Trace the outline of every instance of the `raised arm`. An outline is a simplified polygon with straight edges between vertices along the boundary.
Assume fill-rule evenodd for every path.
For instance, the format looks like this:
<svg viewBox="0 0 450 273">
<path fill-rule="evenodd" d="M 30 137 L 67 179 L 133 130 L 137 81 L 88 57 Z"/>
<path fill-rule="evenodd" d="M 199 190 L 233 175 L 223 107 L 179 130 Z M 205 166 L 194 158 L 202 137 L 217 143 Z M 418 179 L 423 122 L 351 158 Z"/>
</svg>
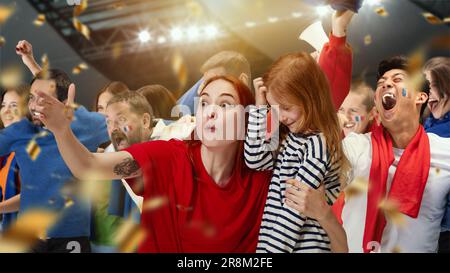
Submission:
<svg viewBox="0 0 450 273">
<path fill-rule="evenodd" d="M 348 95 L 352 78 L 352 52 L 350 46 L 346 42 L 347 28 L 354 14 L 352 11 L 348 10 L 344 12 L 334 12 L 332 20 L 332 32 L 330 36 L 330 42 L 324 45 L 319 58 L 319 64 L 327 77 L 330 85 L 332 98 L 337 112 L 346 96 Z"/>
<path fill-rule="evenodd" d="M 272 139 L 266 139 L 267 126 L 268 106 L 265 96 L 267 89 L 264 85 L 261 78 L 254 79 L 256 106 L 250 106 L 249 115 L 248 127 L 244 147 L 244 151 L 245 163 L 249 168 L 261 171 L 262 170 L 273 170 L 274 160 L 273 153 L 278 146 L 278 142 L 272 141 Z"/>
<path fill-rule="evenodd" d="M 24 40 L 20 41 L 19 41 L 16 47 L 16 53 L 22 57 L 22 59 L 23 63 L 27 66 L 30 71 L 32 72 L 33 76 L 35 76 L 42 70 L 38 63 L 35 60 L 33 55 L 32 46 L 28 41 Z"/>
<path fill-rule="evenodd" d="M 124 151 L 113 153 L 91 153 L 76 137 L 71 130 L 70 126 L 73 115 L 73 109 L 75 93 L 75 85 L 71 84 L 69 88 L 68 97 L 66 104 L 59 101 L 57 99 L 42 92 L 38 92 L 38 98 L 36 111 L 40 113 L 39 118 L 44 124 L 54 135 L 61 155 L 74 176 L 81 179 L 87 178 L 104 179 L 115 179 L 128 178 L 140 176 L 140 167 L 130 154 Z"/>
</svg>

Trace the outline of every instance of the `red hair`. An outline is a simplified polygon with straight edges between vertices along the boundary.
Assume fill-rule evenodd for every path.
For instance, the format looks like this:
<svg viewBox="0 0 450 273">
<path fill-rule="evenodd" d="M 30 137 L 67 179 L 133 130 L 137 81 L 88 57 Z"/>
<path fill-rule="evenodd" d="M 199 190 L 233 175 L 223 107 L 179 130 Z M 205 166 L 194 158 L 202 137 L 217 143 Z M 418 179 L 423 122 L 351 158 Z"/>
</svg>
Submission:
<svg viewBox="0 0 450 273">
<path fill-rule="evenodd" d="M 341 141 L 341 129 L 332 99 L 329 85 L 325 75 L 315 60 L 308 53 L 300 52 L 285 55 L 276 61 L 264 77 L 264 82 L 270 93 L 282 104 L 299 106 L 301 110 L 301 115 L 300 119 L 297 123 L 297 131 L 303 133 L 307 132 L 322 133 L 326 141 L 327 150 L 330 154 L 331 162 L 338 162 L 341 167 L 342 178 L 345 179 L 345 174 L 348 170 L 350 165 L 344 153 Z"/>
<path fill-rule="evenodd" d="M 244 108 L 250 105 L 255 105 L 255 99 L 251 91 L 247 85 L 235 77 L 227 75 L 219 75 L 221 76 L 216 76 L 209 79 L 204 83 L 200 92 L 200 93 L 210 84 L 215 81 L 219 80 L 223 80 L 231 84 L 235 90 L 238 95 L 239 100 L 239 104 L 243 106 Z M 243 170 L 247 170 L 246 164 L 244 162 L 244 140 L 236 140 L 240 142 L 235 162 L 236 162 L 235 168 L 241 172 L 241 175 Z M 193 147 L 202 143 L 198 140 L 190 140 L 185 142 L 187 142 L 189 146 Z M 246 133 L 248 122 L 248 112 L 245 112 L 245 131 Z M 191 139 L 194 139 L 192 134 Z"/>
</svg>

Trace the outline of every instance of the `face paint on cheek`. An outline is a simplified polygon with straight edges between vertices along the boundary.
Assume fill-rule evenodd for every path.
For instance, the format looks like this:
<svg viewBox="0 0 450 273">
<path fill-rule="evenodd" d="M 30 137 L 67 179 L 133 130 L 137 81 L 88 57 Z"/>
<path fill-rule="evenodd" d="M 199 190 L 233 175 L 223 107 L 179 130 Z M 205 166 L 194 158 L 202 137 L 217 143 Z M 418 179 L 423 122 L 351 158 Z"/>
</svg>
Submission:
<svg viewBox="0 0 450 273">
<path fill-rule="evenodd" d="M 359 122 L 360 122 L 364 121 L 365 117 L 364 116 L 360 116 L 358 115 L 354 117 L 354 121 L 358 123 Z"/>
<path fill-rule="evenodd" d="M 132 129 L 132 127 L 127 125 L 128 126 L 123 127 L 123 131 L 126 133 L 130 132 Z"/>
<path fill-rule="evenodd" d="M 402 96 L 405 97 L 407 96 L 407 91 L 404 87 L 402 90 Z"/>
</svg>

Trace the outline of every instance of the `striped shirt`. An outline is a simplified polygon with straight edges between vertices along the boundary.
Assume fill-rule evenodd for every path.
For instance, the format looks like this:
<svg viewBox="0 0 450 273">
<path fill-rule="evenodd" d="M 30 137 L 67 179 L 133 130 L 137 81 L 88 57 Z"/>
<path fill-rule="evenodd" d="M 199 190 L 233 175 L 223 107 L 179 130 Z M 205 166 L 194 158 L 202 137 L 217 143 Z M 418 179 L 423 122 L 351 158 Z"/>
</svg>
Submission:
<svg viewBox="0 0 450 273">
<path fill-rule="evenodd" d="M 316 220 L 304 216 L 294 209 L 287 206 L 285 201 L 286 180 L 295 179 L 315 189 L 323 183 L 325 187 L 327 200 L 331 205 L 337 198 L 340 190 L 339 175 L 339 167 L 335 164 L 331 164 L 326 147 L 325 139 L 322 134 L 312 134 L 304 135 L 289 133 L 282 142 L 276 161 L 272 152 L 278 150 L 278 142 L 266 139 L 267 107 L 251 107 L 249 115 L 249 122 L 245 144 L 245 162 L 249 168 L 259 170 L 274 170 L 265 207 L 258 240 L 257 252 L 287 252 L 330 252 L 330 241 L 325 231 Z"/>
</svg>

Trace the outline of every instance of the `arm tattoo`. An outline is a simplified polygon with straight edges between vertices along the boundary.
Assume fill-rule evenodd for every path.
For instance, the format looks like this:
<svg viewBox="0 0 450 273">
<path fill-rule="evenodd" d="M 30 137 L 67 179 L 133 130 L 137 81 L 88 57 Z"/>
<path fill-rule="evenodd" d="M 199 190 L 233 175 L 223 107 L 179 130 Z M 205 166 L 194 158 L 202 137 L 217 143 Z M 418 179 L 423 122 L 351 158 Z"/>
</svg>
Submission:
<svg viewBox="0 0 450 273">
<path fill-rule="evenodd" d="M 125 178 L 134 175 L 136 175 L 140 168 L 138 164 L 134 159 L 130 158 L 126 158 L 120 163 L 116 165 L 115 165 L 113 170 L 116 175 L 120 176 Z"/>
</svg>

